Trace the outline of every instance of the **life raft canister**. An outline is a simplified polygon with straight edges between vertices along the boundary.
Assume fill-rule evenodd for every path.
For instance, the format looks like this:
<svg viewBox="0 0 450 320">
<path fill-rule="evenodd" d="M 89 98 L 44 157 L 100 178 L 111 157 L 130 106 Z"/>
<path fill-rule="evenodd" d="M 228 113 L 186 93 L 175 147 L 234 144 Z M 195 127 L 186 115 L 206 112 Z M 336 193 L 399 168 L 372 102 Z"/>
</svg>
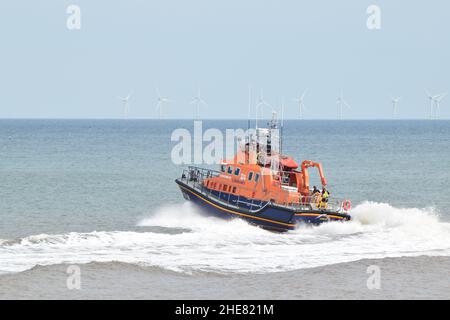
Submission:
<svg viewBox="0 0 450 320">
<path fill-rule="evenodd" d="M 345 200 L 342 205 L 343 210 L 345 211 L 349 211 L 351 208 L 351 201 L 349 200 Z"/>
</svg>

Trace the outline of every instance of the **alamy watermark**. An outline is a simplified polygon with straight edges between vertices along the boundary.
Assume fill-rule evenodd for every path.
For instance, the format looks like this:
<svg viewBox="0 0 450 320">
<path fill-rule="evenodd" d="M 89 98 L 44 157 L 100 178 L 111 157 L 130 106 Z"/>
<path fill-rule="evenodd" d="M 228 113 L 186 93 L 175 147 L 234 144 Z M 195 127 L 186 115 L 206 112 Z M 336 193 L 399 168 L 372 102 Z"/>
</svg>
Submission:
<svg viewBox="0 0 450 320">
<path fill-rule="evenodd" d="M 369 30 L 377 30 L 381 29 L 381 8 L 377 5 L 371 5 L 367 7 L 366 12 L 369 15 L 366 22 L 366 25 Z"/>
<path fill-rule="evenodd" d="M 69 290 L 80 290 L 81 288 L 81 270 L 79 266 L 77 265 L 70 265 L 69 267 L 68 265 L 66 272 L 68 276 L 66 280 L 66 285 Z"/>
<path fill-rule="evenodd" d="M 265 129 L 258 129 L 250 128 L 246 130 L 242 129 L 226 129 L 224 134 L 220 129 L 214 128 L 209 128 L 203 132 L 203 125 L 202 121 L 194 121 L 193 135 L 187 128 L 178 128 L 173 131 L 171 135 L 171 141 L 176 143 L 171 152 L 171 159 L 173 163 L 177 165 L 206 164 L 210 165 L 215 164 L 220 164 L 224 158 L 231 160 L 237 155 L 237 162 L 243 163 L 256 164 L 260 156 L 278 155 L 280 148 L 280 134 L 279 129 L 275 128 Z M 236 152 L 240 150 L 244 152 Z"/>
<path fill-rule="evenodd" d="M 66 12 L 69 16 L 67 17 L 66 24 L 67 29 L 72 30 L 80 30 L 81 28 L 81 10 L 80 6 L 72 4 L 67 7 Z"/>
<path fill-rule="evenodd" d="M 381 270 L 379 266 L 375 265 L 371 265 L 367 267 L 366 273 L 370 275 L 367 280 L 366 283 L 368 289 L 371 290 L 377 289 L 381 289 Z"/>
</svg>

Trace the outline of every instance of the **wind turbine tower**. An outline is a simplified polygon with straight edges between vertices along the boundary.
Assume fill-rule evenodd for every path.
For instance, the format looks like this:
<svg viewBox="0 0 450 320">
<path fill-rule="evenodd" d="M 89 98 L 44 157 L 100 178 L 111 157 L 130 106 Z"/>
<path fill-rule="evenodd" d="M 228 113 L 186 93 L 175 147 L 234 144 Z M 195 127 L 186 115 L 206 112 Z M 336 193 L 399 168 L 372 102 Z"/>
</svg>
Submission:
<svg viewBox="0 0 450 320">
<path fill-rule="evenodd" d="M 157 101 L 156 110 L 157 110 L 159 115 L 159 119 L 163 118 L 162 117 L 162 112 L 164 105 L 172 101 L 167 98 L 161 96 L 159 89 L 156 89 L 157 95 Z"/>
<path fill-rule="evenodd" d="M 189 103 L 195 106 L 194 117 L 194 119 L 199 119 L 200 115 L 200 109 L 201 105 L 207 106 L 207 103 L 201 98 L 200 89 L 199 87 L 197 93 L 196 97 Z"/>
<path fill-rule="evenodd" d="M 130 101 L 131 93 L 129 93 L 128 96 L 124 97 L 119 97 L 119 98 L 122 102 L 123 106 L 124 114 L 125 119 L 128 119 L 130 108 L 129 99 Z"/>
<path fill-rule="evenodd" d="M 448 93 L 444 93 L 433 95 L 431 95 L 428 90 L 425 89 L 426 94 L 430 102 L 429 119 L 432 120 L 433 118 L 437 118 L 438 116 L 440 106 L 440 102 L 447 94 Z M 435 107 L 435 113 L 433 113 L 433 107 Z"/>
<path fill-rule="evenodd" d="M 299 119 L 303 119 L 304 117 L 304 110 L 306 109 L 304 105 L 304 98 L 306 94 L 308 89 L 306 89 L 303 93 L 302 95 L 295 99 L 293 101 L 298 103 L 299 109 Z"/>
<path fill-rule="evenodd" d="M 435 110 L 435 119 L 439 119 L 440 111 L 440 103 L 443 98 L 448 94 L 446 93 L 442 93 L 436 98 L 435 99 L 435 105 L 436 109 Z"/>
<path fill-rule="evenodd" d="M 400 97 L 394 98 L 396 97 L 392 97 L 391 99 L 392 105 L 393 119 L 396 119 L 397 117 L 397 110 L 399 109 L 397 109 L 399 101 L 400 101 Z"/>
<path fill-rule="evenodd" d="M 350 108 L 349 104 L 345 101 L 342 89 L 339 98 L 338 96 L 337 102 L 338 108 L 338 112 L 339 120 L 342 120 L 343 118 L 343 110 L 344 106 L 350 109 Z"/>
</svg>

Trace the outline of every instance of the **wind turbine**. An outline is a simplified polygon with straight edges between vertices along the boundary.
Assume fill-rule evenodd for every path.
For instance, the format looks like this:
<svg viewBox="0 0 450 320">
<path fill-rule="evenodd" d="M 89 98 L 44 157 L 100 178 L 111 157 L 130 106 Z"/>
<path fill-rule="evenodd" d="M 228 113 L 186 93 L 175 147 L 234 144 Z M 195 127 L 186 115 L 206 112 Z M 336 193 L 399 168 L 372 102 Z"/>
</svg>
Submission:
<svg viewBox="0 0 450 320">
<path fill-rule="evenodd" d="M 157 95 L 157 102 L 156 109 L 159 113 L 159 117 L 161 120 L 162 116 L 162 111 L 164 104 L 166 104 L 172 101 L 167 98 L 161 96 L 159 89 L 158 88 L 156 89 Z"/>
<path fill-rule="evenodd" d="M 444 97 L 448 94 L 447 93 L 443 93 L 435 95 L 431 95 L 427 89 L 425 89 L 425 91 L 429 100 L 430 100 L 430 114 L 429 116 L 430 120 L 433 119 L 433 104 L 436 108 L 436 112 L 440 111 L 439 110 L 439 104 L 443 97 Z"/>
<path fill-rule="evenodd" d="M 302 95 L 295 99 L 293 101 L 298 103 L 299 107 L 299 119 L 303 119 L 304 108 L 305 109 L 306 109 L 304 105 L 304 98 L 308 90 L 307 88 L 303 93 Z"/>
<path fill-rule="evenodd" d="M 350 108 L 349 104 L 345 101 L 342 89 L 340 95 L 337 100 L 337 101 L 339 117 L 339 120 L 342 120 L 343 112 L 343 108 L 344 106 L 350 109 Z"/>
<path fill-rule="evenodd" d="M 267 103 L 264 99 L 263 95 L 263 91 L 261 88 L 260 96 L 258 99 L 258 101 L 256 107 L 256 128 L 258 128 L 258 124 L 259 112 L 262 107 L 266 106 L 272 109 L 272 111 L 274 111 L 271 105 Z M 261 114 L 262 116 L 262 113 Z"/>
<path fill-rule="evenodd" d="M 439 117 L 440 105 L 440 101 L 447 95 L 447 91 L 446 93 L 443 93 L 439 95 L 439 96 L 434 99 L 436 108 L 435 113 L 435 119 L 438 119 Z"/>
<path fill-rule="evenodd" d="M 128 118 L 128 117 L 130 109 L 129 101 L 131 96 L 131 92 L 125 97 L 119 97 L 119 98 L 122 102 L 124 110 L 124 116 L 127 120 Z"/>
<path fill-rule="evenodd" d="M 207 106 L 207 103 L 201 98 L 200 89 L 199 87 L 197 93 L 197 94 L 195 98 L 190 102 L 190 104 L 194 104 L 196 108 L 195 110 L 195 114 L 194 118 L 197 119 L 199 119 L 199 113 L 201 104 L 202 105 Z"/>
<path fill-rule="evenodd" d="M 401 98 L 399 97 L 391 97 L 391 100 L 393 109 L 392 113 L 393 111 L 393 118 L 394 120 L 397 116 L 397 106 Z"/>
</svg>

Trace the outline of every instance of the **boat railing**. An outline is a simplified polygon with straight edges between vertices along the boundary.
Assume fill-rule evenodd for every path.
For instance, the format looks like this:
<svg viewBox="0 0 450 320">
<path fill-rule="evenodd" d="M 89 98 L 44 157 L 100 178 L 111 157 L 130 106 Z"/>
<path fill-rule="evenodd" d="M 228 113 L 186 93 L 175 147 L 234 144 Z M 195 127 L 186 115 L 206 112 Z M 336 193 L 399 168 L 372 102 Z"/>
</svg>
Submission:
<svg viewBox="0 0 450 320">
<path fill-rule="evenodd" d="M 192 166 L 187 167 L 189 168 L 183 170 L 181 180 L 202 194 L 217 201 L 236 208 L 243 208 L 238 204 L 246 204 L 250 209 L 250 211 L 257 211 L 259 210 L 269 203 L 275 206 L 292 209 L 297 211 L 300 210 L 311 211 L 316 210 L 330 212 L 338 212 L 342 211 L 343 205 L 343 200 L 329 197 L 327 202 L 323 202 L 320 195 L 301 196 L 299 202 L 282 202 L 284 203 L 270 201 L 266 202 L 260 200 L 250 199 L 250 203 L 247 198 L 246 201 L 242 201 L 243 197 L 238 194 L 238 199 L 234 201 L 231 201 L 231 193 L 220 190 L 215 190 L 206 187 L 203 182 L 207 179 L 223 175 L 223 172 L 215 170 Z M 243 186 L 239 186 L 240 190 L 254 191 L 253 189 Z M 218 192 L 218 195 L 214 194 L 214 191 Z"/>
<path fill-rule="evenodd" d="M 329 197 L 327 202 L 321 200 L 321 196 L 301 196 L 300 201 L 298 202 L 291 202 L 275 203 L 276 206 L 286 207 L 290 208 L 294 210 L 314 210 L 331 212 L 341 212 L 343 209 L 343 204 L 344 200 L 336 198 Z"/>
<path fill-rule="evenodd" d="M 190 166 L 186 169 L 184 169 L 181 178 L 182 181 L 204 195 L 226 205 L 233 207 L 242 209 L 242 205 L 240 206 L 239 204 L 244 204 L 248 207 L 250 212 L 254 212 L 258 211 L 267 205 L 269 203 L 258 200 L 251 199 L 251 201 L 243 201 L 244 198 L 238 194 L 236 200 L 232 202 L 231 193 L 220 190 L 215 190 L 205 187 L 204 183 L 203 183 L 205 179 L 216 177 L 223 175 L 223 172 L 211 169 Z M 243 187 L 239 187 L 241 190 L 244 189 L 253 191 L 254 190 L 249 188 Z M 214 191 L 218 191 L 218 195 L 214 194 Z"/>
</svg>

